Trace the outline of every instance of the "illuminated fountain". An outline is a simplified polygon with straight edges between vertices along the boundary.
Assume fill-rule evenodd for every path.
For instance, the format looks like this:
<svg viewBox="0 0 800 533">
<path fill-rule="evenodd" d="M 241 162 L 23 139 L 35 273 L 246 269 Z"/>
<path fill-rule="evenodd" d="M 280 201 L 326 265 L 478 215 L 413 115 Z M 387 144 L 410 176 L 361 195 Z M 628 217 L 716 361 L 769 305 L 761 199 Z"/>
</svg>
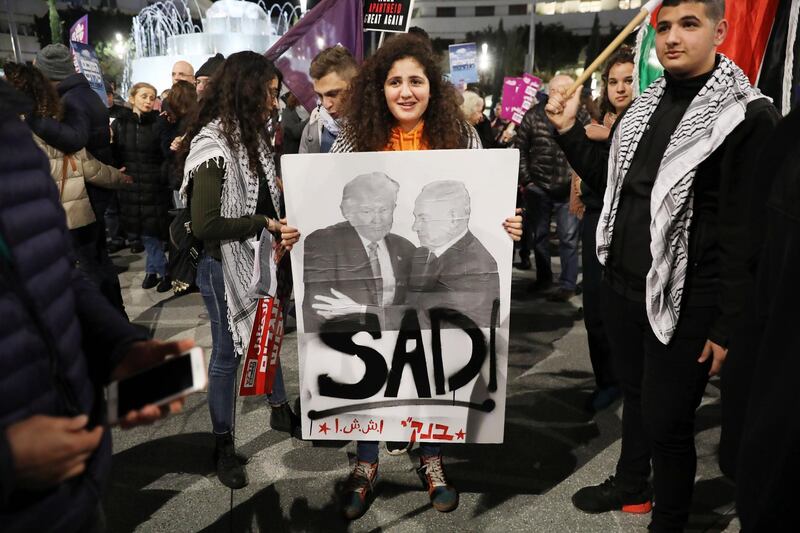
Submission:
<svg viewBox="0 0 800 533">
<path fill-rule="evenodd" d="M 133 19 L 131 35 L 133 50 L 128 57 L 123 84 L 123 91 L 138 81 L 152 83 L 160 91 L 171 87 L 171 67 L 177 60 L 185 60 L 194 66 L 195 71 L 210 57 L 220 52 L 226 57 L 233 53 L 246 50 L 264 53 L 303 15 L 306 1 L 300 7 L 287 2 L 267 9 L 262 0 L 257 3 L 235 0 L 217 0 L 203 14 L 195 1 L 195 12 L 200 15 L 203 30 L 193 22 L 191 12 L 185 0 L 169 0 L 155 3 L 145 8 Z"/>
</svg>

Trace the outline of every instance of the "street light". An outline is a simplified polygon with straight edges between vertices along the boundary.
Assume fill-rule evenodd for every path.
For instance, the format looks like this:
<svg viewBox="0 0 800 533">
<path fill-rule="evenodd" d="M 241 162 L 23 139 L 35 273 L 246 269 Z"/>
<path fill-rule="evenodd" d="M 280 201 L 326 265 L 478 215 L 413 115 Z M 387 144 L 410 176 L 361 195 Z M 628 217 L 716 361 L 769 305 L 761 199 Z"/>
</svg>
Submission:
<svg viewBox="0 0 800 533">
<path fill-rule="evenodd" d="M 488 43 L 482 43 L 481 48 L 481 53 L 479 57 L 479 62 L 478 66 L 479 70 L 484 72 L 489 70 L 491 65 L 491 58 L 488 52 Z"/>
</svg>

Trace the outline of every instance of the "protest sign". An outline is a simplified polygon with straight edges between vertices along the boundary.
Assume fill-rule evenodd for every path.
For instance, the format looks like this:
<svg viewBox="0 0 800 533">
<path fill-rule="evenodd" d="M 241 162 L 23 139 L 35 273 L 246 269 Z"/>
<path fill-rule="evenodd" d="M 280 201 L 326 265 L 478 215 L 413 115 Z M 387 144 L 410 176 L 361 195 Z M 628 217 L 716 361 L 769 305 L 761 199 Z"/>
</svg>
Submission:
<svg viewBox="0 0 800 533">
<path fill-rule="evenodd" d="M 536 95 L 542 85 L 542 80 L 539 78 L 526 73 L 521 77 L 505 77 L 504 81 L 502 97 L 502 103 L 500 116 L 505 120 L 509 120 L 519 125 L 525 113 L 536 104 Z"/>
<path fill-rule="evenodd" d="M 72 52 L 74 64 L 77 72 L 82 73 L 87 79 L 91 87 L 98 95 L 104 104 L 108 105 L 102 73 L 101 67 L 93 49 L 87 44 L 71 41 L 70 45 Z"/>
<path fill-rule="evenodd" d="M 410 23 L 414 0 L 365 0 L 363 6 L 363 31 L 407 32 Z"/>
<path fill-rule="evenodd" d="M 467 84 L 478 82 L 479 80 L 477 64 L 478 58 L 476 43 L 464 43 L 464 44 L 449 45 L 450 73 L 450 79 L 453 84 L 461 89 L 465 89 Z"/>
<path fill-rule="evenodd" d="M 77 20 L 70 29 L 70 42 L 76 42 L 84 44 L 88 44 L 88 15 L 84 15 L 84 16 Z"/>
<path fill-rule="evenodd" d="M 508 347 L 512 242 L 500 223 L 514 211 L 519 155 L 512 150 L 446 150 L 285 156 L 282 160 L 288 219 L 303 235 L 291 253 L 297 315 L 303 436 L 309 439 L 495 443 L 503 441 Z"/>
</svg>

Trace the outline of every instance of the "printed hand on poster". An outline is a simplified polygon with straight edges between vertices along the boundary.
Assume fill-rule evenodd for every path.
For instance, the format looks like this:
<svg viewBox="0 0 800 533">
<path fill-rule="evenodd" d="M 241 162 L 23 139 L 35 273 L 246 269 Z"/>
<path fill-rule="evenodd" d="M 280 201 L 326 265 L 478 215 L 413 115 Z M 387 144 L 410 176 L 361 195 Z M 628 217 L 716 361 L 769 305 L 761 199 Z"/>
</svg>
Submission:
<svg viewBox="0 0 800 533">
<path fill-rule="evenodd" d="M 297 302 L 304 435 L 316 439 L 404 440 L 470 442 L 501 442 L 503 433 L 512 244 L 501 223 L 514 210 L 518 153 L 506 150 L 450 150 L 438 151 L 286 156 L 282 159 L 288 217 L 303 235 L 291 254 Z"/>
</svg>

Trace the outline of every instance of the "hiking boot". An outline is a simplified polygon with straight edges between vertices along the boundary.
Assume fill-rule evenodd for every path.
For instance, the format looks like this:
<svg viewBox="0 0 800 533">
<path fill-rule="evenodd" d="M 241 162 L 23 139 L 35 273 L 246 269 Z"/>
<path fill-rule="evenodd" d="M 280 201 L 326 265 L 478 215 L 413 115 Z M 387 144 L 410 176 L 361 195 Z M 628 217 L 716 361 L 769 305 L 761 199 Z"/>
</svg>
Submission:
<svg viewBox="0 0 800 533">
<path fill-rule="evenodd" d="M 600 485 L 585 487 L 576 492 L 572 498 L 573 506 L 587 513 L 602 513 L 612 511 L 620 511 L 637 514 L 649 513 L 652 509 L 652 489 L 648 486 L 636 493 L 630 493 L 622 492 L 616 485 L 614 475 L 610 477 Z"/>
<path fill-rule="evenodd" d="M 159 282 L 156 273 L 147 273 L 144 278 L 141 287 L 144 289 L 150 289 L 157 286 Z"/>
<path fill-rule="evenodd" d="M 160 293 L 164 293 L 170 291 L 172 288 L 172 284 L 171 280 L 169 276 L 165 276 L 160 279 L 158 284 L 156 287 L 156 291 Z"/>
<path fill-rule="evenodd" d="M 301 420 L 292 410 L 288 402 L 278 405 L 270 405 L 271 410 L 269 423 L 271 428 L 277 431 L 287 433 L 297 438 L 300 438 L 301 426 Z"/>
<path fill-rule="evenodd" d="M 362 461 L 357 461 L 353 471 L 346 481 L 341 493 L 340 509 L 344 517 L 349 520 L 354 520 L 362 516 L 367 510 L 374 496 L 374 487 L 377 476 L 378 462 L 370 463 Z"/>
<path fill-rule="evenodd" d="M 447 482 L 442 460 L 441 455 L 434 456 L 422 456 L 420 459 L 421 466 L 417 470 L 418 475 L 429 494 L 432 505 L 438 512 L 449 512 L 457 508 L 459 500 L 459 495 L 456 489 Z"/>
<path fill-rule="evenodd" d="M 398 456 L 408 452 L 412 447 L 414 443 L 408 442 L 401 442 L 388 441 L 386 444 L 386 450 L 388 454 L 394 456 Z"/>
<path fill-rule="evenodd" d="M 232 434 L 230 432 L 220 435 L 216 435 L 216 445 L 214 456 L 218 478 L 226 486 L 232 489 L 239 489 L 247 486 L 248 482 L 247 474 L 244 468 L 240 457 L 235 452 L 234 444 Z"/>
<path fill-rule="evenodd" d="M 547 299 L 548 301 L 553 302 L 565 303 L 567 302 L 576 295 L 576 291 L 567 289 L 561 288 L 554 293 L 548 296 Z"/>
</svg>

